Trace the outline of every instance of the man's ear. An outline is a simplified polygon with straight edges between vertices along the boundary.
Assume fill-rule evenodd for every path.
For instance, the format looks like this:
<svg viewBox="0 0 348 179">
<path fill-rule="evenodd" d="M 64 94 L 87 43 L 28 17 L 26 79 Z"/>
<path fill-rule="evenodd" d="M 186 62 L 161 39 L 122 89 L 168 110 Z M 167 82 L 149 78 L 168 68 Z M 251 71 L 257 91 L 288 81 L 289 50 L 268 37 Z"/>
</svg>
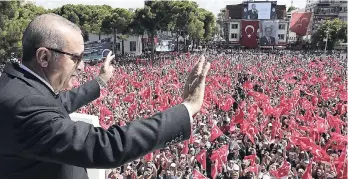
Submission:
<svg viewBox="0 0 348 179">
<path fill-rule="evenodd" d="M 36 52 L 36 60 L 38 64 L 42 67 L 46 68 L 48 65 L 49 60 L 50 62 L 51 56 L 52 54 L 50 53 L 48 49 L 44 48 L 39 48 Z"/>
</svg>

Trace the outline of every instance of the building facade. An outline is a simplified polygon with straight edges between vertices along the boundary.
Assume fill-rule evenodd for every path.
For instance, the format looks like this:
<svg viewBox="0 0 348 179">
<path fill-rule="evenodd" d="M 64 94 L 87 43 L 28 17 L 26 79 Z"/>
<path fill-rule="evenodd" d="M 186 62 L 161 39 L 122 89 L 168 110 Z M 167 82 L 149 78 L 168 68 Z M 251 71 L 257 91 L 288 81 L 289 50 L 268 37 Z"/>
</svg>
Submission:
<svg viewBox="0 0 348 179">
<path fill-rule="evenodd" d="M 240 44 L 240 41 L 242 33 L 241 31 L 243 16 L 243 7 L 246 7 L 242 4 L 237 4 L 235 5 L 226 5 L 225 10 L 226 15 L 226 19 L 224 23 L 224 34 L 225 40 L 231 44 Z M 276 4 L 275 9 L 276 18 L 268 21 L 278 21 L 279 26 L 278 26 L 277 30 L 278 34 L 278 45 L 281 46 L 286 45 L 288 42 L 289 19 L 287 17 L 286 10 L 286 6 L 284 5 L 277 5 Z M 261 33 L 259 29 L 258 33 L 260 38 Z M 264 21 L 259 19 L 260 23 L 260 27 L 261 25 L 261 21 Z"/>
<path fill-rule="evenodd" d="M 306 8 L 306 12 L 313 12 L 313 19 L 311 24 L 310 25 L 310 29 L 309 34 L 313 34 L 317 29 L 322 22 L 327 20 L 331 20 L 337 18 L 341 20 L 346 22 L 347 20 L 347 0 L 317 0 L 311 1 L 307 0 Z"/>
<path fill-rule="evenodd" d="M 142 46 L 141 37 L 139 36 L 130 36 L 126 39 L 125 39 L 123 43 L 124 43 L 123 47 L 124 49 L 124 53 L 129 54 L 140 55 L 142 52 Z M 87 44 L 91 44 L 95 43 L 97 44 L 102 43 L 99 39 L 109 39 L 110 43 L 103 43 L 104 44 L 102 45 L 95 46 L 91 45 L 94 47 L 89 47 L 88 51 L 93 50 L 102 46 L 102 48 L 107 48 L 112 49 L 113 39 L 113 35 L 101 35 L 100 38 L 98 34 L 89 34 L 89 41 L 87 41 Z M 118 38 L 116 40 L 116 54 L 121 54 L 122 52 L 122 40 Z M 89 45 L 85 45 L 86 47 Z"/>
</svg>

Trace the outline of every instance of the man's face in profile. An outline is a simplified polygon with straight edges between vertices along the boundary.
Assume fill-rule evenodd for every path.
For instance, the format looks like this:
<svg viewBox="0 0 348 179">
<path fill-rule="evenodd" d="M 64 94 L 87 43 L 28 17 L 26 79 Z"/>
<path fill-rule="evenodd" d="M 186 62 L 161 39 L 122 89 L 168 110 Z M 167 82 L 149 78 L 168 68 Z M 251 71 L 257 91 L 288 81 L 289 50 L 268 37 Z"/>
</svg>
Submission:
<svg viewBox="0 0 348 179">
<path fill-rule="evenodd" d="M 256 10 L 256 5 L 254 4 L 252 4 L 252 10 Z"/>
<path fill-rule="evenodd" d="M 265 34 L 268 38 L 269 37 L 272 35 L 272 29 L 270 28 L 265 28 Z"/>
<path fill-rule="evenodd" d="M 52 60 L 51 68 L 50 71 L 50 75 L 52 79 L 53 83 L 52 85 L 56 90 L 69 89 L 73 88 L 74 84 L 78 81 L 77 76 L 84 68 L 84 64 L 83 61 L 78 62 L 72 59 L 72 57 L 68 55 L 64 55 L 60 54 L 58 59 Z M 84 43 L 82 35 L 80 33 L 73 30 L 65 29 L 67 30 L 62 30 L 65 35 L 66 46 L 62 50 L 78 56 L 83 53 L 84 47 Z"/>
</svg>

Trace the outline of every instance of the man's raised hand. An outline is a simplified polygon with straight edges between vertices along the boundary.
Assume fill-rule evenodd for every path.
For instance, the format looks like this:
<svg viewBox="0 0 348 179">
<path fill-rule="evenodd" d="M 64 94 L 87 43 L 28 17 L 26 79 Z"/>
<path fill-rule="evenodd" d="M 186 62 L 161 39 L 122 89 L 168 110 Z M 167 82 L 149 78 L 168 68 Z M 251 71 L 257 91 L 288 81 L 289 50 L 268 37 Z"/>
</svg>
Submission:
<svg viewBox="0 0 348 179">
<path fill-rule="evenodd" d="M 112 51 L 110 51 L 105 59 L 105 60 L 102 66 L 101 67 L 100 71 L 99 76 L 100 79 L 104 81 L 103 82 L 107 83 L 110 78 L 111 78 L 113 74 L 114 68 L 111 64 L 111 62 L 115 57 L 115 55 L 112 55 Z"/>
<path fill-rule="evenodd" d="M 200 109 L 203 103 L 204 94 L 205 88 L 205 80 L 207 75 L 210 68 L 210 64 L 209 62 L 205 63 L 205 56 L 201 56 L 199 60 L 194 67 L 190 73 L 184 87 L 184 92 L 183 96 L 185 105 L 188 109 L 189 113 L 192 115 L 196 114 Z"/>
</svg>

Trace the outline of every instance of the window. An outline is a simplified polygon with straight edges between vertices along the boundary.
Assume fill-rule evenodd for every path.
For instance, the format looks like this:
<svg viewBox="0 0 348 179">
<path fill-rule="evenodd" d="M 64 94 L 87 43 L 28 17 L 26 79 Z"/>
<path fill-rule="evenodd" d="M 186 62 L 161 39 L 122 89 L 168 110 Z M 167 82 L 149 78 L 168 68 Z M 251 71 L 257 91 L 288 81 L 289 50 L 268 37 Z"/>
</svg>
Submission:
<svg viewBox="0 0 348 179">
<path fill-rule="evenodd" d="M 132 52 L 136 51 L 136 41 L 130 41 L 130 51 Z"/>
<path fill-rule="evenodd" d="M 235 33 L 231 33 L 231 37 L 232 39 L 236 39 L 237 38 L 237 34 Z"/>
<path fill-rule="evenodd" d="M 279 24 L 279 30 L 285 30 L 285 24 Z"/>
<path fill-rule="evenodd" d="M 280 40 L 284 40 L 284 34 L 278 34 L 278 39 Z"/>
<path fill-rule="evenodd" d="M 121 51 L 120 47 L 120 43 L 116 43 L 116 49 L 117 51 Z"/>
<path fill-rule="evenodd" d="M 238 29 L 238 24 L 231 24 L 231 29 Z"/>
</svg>

